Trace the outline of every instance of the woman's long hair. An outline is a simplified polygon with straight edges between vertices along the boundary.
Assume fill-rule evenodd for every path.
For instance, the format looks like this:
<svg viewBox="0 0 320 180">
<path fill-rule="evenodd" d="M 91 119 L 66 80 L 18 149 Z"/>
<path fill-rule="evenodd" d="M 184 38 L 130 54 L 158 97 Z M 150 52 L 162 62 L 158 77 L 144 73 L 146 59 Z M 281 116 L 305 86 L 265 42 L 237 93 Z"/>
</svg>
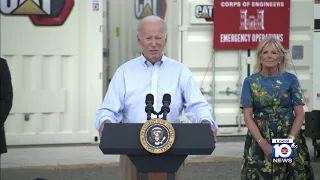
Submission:
<svg viewBox="0 0 320 180">
<path fill-rule="evenodd" d="M 262 69 L 262 65 L 260 61 L 260 57 L 263 49 L 264 49 L 264 47 L 270 44 L 274 47 L 274 49 L 278 51 L 283 57 L 283 58 L 278 66 L 278 70 L 280 74 L 281 73 L 285 71 L 289 64 L 290 59 L 291 61 L 291 56 L 289 51 L 284 48 L 279 40 L 273 37 L 269 36 L 270 37 L 267 37 L 260 42 L 257 49 L 256 58 L 256 63 L 254 67 L 254 73 L 259 73 Z"/>
</svg>

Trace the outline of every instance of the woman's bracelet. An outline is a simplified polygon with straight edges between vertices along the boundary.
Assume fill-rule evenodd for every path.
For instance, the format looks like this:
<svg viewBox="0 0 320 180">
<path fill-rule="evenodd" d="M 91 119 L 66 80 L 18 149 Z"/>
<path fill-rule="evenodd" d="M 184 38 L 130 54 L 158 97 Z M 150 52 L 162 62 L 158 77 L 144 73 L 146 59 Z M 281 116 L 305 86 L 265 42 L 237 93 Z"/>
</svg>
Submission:
<svg viewBox="0 0 320 180">
<path fill-rule="evenodd" d="M 263 138 L 261 137 L 258 141 L 259 145 L 260 143 Z"/>
<path fill-rule="evenodd" d="M 287 136 L 291 139 L 295 140 L 295 137 L 291 135 Z"/>
</svg>

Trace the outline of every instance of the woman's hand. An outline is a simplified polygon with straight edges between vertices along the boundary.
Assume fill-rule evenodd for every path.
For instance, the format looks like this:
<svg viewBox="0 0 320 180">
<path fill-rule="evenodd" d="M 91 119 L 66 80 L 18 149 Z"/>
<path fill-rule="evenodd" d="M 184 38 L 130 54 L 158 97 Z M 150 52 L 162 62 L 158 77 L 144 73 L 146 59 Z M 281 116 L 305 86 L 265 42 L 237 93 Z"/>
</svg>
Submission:
<svg viewBox="0 0 320 180">
<path fill-rule="evenodd" d="M 263 151 L 266 156 L 271 159 L 272 157 L 272 146 L 264 139 L 262 139 L 259 144 L 259 145 Z"/>
</svg>

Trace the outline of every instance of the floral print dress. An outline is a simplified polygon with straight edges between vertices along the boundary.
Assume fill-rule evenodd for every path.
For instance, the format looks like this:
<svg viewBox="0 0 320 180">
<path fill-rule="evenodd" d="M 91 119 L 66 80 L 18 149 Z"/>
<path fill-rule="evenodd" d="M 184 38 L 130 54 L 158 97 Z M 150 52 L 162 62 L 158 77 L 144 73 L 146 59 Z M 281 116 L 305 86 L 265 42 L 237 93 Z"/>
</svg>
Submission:
<svg viewBox="0 0 320 180">
<path fill-rule="evenodd" d="M 254 120 L 263 138 L 270 144 L 271 144 L 273 138 L 287 138 L 290 132 L 291 127 L 295 119 L 294 114 L 294 105 L 304 105 L 304 102 L 301 90 L 296 76 L 288 72 L 284 72 L 274 77 L 266 77 L 258 73 L 251 75 L 244 80 L 241 98 L 240 108 L 245 108 L 249 107 L 253 108 Z M 241 175 L 241 180 L 313 180 L 314 178 L 313 170 L 310 163 L 310 157 L 304 136 L 301 131 L 294 141 L 299 146 L 294 152 L 293 164 L 273 164 L 271 160 L 267 158 L 255 139 L 248 130 L 245 143 L 243 161 Z"/>
</svg>

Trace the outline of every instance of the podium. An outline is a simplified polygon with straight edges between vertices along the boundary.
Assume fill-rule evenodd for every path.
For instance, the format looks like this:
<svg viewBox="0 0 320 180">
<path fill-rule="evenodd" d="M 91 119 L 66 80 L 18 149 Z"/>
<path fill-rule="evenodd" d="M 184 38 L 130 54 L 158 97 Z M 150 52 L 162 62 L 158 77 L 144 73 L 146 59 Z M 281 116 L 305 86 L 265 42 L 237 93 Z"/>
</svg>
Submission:
<svg viewBox="0 0 320 180">
<path fill-rule="evenodd" d="M 174 180 L 175 173 L 180 167 L 188 155 L 211 155 L 215 148 L 214 139 L 211 128 L 209 124 L 184 124 L 180 123 L 174 124 L 170 124 L 165 120 L 159 120 L 150 120 L 145 123 L 126 123 L 118 124 L 108 123 L 104 125 L 104 128 L 99 146 L 103 154 L 108 154 L 127 155 L 136 168 L 141 174 L 142 180 Z M 154 139 L 156 139 L 158 143 L 158 148 L 149 143 Z M 161 139 L 165 139 L 166 145 L 161 144 Z M 161 131 L 161 128 L 166 130 L 166 132 Z"/>
</svg>

